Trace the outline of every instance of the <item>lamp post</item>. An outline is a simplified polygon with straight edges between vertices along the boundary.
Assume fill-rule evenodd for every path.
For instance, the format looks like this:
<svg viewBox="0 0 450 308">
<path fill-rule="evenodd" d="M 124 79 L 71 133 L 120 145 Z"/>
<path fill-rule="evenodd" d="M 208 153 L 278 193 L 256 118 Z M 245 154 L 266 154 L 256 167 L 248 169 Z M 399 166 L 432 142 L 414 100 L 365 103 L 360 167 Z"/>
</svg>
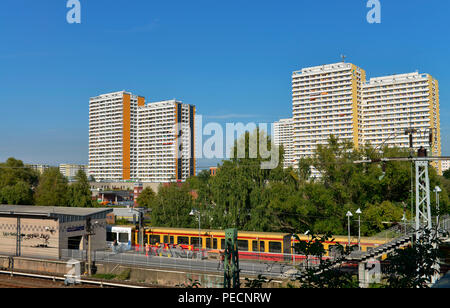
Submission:
<svg viewBox="0 0 450 308">
<path fill-rule="evenodd" d="M 439 213 L 440 209 L 439 200 L 439 194 L 442 190 L 441 191 L 440 187 L 436 186 L 434 190 L 434 191 L 436 194 L 437 213 L 436 222 L 436 228 L 439 229 Z"/>
<path fill-rule="evenodd" d="M 193 216 L 198 215 L 199 231 L 198 243 L 199 251 L 199 253 L 202 246 L 201 243 L 201 224 L 200 215 L 200 211 L 193 209 L 192 211 L 191 209 L 190 216 Z M 199 255 L 200 257 L 200 254 Z"/>
<path fill-rule="evenodd" d="M 309 236 L 310 230 L 308 230 L 303 234 L 307 236 L 308 236 L 308 244 L 310 244 Z M 309 268 L 309 252 L 307 255 L 307 268 Z"/>
<path fill-rule="evenodd" d="M 348 247 L 350 247 L 350 240 L 351 242 L 350 233 L 351 233 L 350 228 L 350 217 L 354 216 L 353 215 L 349 210 L 346 215 L 348 218 Z"/>
<path fill-rule="evenodd" d="M 406 222 L 407 218 L 406 220 L 406 214 L 404 214 L 402 218 L 403 224 L 404 222 L 405 232 L 405 236 L 407 233 L 407 229 Z"/>
<path fill-rule="evenodd" d="M 361 250 L 361 218 L 360 220 L 362 212 L 360 208 L 358 208 L 358 211 L 357 209 L 356 214 L 358 214 L 358 246 L 360 252 Z"/>
</svg>

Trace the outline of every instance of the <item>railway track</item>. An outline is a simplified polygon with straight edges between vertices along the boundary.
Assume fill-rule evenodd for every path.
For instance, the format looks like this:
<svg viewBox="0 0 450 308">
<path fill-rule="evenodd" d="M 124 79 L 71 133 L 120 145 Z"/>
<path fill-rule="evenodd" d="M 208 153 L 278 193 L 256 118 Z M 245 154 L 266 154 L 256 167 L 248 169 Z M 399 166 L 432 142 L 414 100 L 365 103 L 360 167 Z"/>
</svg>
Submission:
<svg viewBox="0 0 450 308">
<path fill-rule="evenodd" d="M 0 288 L 23 288 L 21 289 L 29 288 L 27 289 L 34 288 L 63 288 L 64 284 L 59 282 L 55 282 L 44 279 L 40 279 L 25 277 L 21 277 L 15 276 L 11 277 L 7 275 L 0 274 Z"/>
</svg>

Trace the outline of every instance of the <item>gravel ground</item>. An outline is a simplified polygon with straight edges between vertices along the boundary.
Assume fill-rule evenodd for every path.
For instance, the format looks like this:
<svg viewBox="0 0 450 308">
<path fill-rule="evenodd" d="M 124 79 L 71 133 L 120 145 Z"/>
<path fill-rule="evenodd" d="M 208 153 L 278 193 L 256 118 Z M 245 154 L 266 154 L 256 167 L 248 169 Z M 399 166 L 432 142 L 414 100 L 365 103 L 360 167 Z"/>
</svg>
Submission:
<svg viewBox="0 0 450 308">
<path fill-rule="evenodd" d="M 59 281 L 53 282 L 52 280 L 46 279 L 31 278 L 27 277 L 17 276 L 10 277 L 9 275 L 0 274 L 0 288 L 100 288 L 99 286 L 89 285 L 65 286 L 63 282 Z"/>
</svg>

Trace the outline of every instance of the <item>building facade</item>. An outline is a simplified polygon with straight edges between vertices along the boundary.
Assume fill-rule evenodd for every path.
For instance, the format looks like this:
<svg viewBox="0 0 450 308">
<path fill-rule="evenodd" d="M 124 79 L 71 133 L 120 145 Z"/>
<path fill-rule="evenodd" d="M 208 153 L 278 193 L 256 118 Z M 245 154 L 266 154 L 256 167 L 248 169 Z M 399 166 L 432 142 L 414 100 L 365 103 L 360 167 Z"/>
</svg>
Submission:
<svg viewBox="0 0 450 308">
<path fill-rule="evenodd" d="M 27 167 L 39 173 L 39 174 L 43 174 L 45 170 L 46 170 L 52 167 L 50 165 L 36 164 L 25 164 L 25 167 Z"/>
<path fill-rule="evenodd" d="M 373 78 L 366 82 L 366 72 L 355 64 L 341 62 L 333 64 L 311 67 L 294 72 L 292 77 L 293 97 L 293 157 L 294 166 L 298 165 L 299 159 L 312 156 L 319 144 L 326 144 L 330 135 L 334 135 L 341 140 L 350 141 L 357 148 L 368 143 L 377 148 L 384 146 L 396 146 L 402 148 L 410 148 L 410 141 L 406 130 L 414 128 L 413 144 L 414 150 L 422 146 L 428 149 L 431 156 L 441 156 L 440 118 L 439 107 L 439 85 L 437 80 L 428 74 L 411 73 Z M 441 163 L 433 163 L 438 172 L 442 173 Z"/>
<path fill-rule="evenodd" d="M 442 163 L 442 172 L 444 172 L 450 169 L 450 160 L 448 160 L 440 162 Z"/>
<path fill-rule="evenodd" d="M 295 161 L 294 157 L 294 153 L 293 148 L 294 150 L 293 139 L 293 119 L 292 118 L 288 119 L 283 119 L 273 124 L 273 139 L 274 145 L 279 146 L 283 146 L 284 152 L 284 168 L 287 168 L 293 166 Z"/>
<path fill-rule="evenodd" d="M 81 170 L 85 172 L 88 176 L 88 166 L 86 165 L 66 164 L 60 164 L 59 169 L 61 174 L 70 179 L 74 178 L 77 174 L 79 170 Z"/>
<path fill-rule="evenodd" d="M 143 182 L 165 183 L 167 182 L 184 181 L 189 177 L 195 175 L 195 134 L 194 130 L 195 116 L 195 107 L 175 100 L 151 103 L 138 107 L 137 124 L 138 129 L 137 138 L 137 178 Z"/>
<path fill-rule="evenodd" d="M 403 148 L 410 148 L 409 135 L 405 132 L 410 129 L 414 129 L 413 140 L 413 148 L 417 149 L 422 146 L 429 149 L 429 156 L 441 156 L 440 116 L 439 111 L 439 88 L 438 81 L 428 74 L 421 74 L 413 73 L 372 78 L 363 85 L 363 103 L 362 107 L 363 121 L 363 140 L 365 144 L 370 144 L 375 147 L 392 146 Z M 442 172 L 441 168 L 437 163 L 433 163 L 438 170 Z"/>
<path fill-rule="evenodd" d="M 159 183 L 182 181 L 195 174 L 195 142 L 194 137 L 195 107 L 175 100 L 145 104 L 145 98 L 123 91 L 96 96 L 90 99 L 89 122 L 89 175 L 94 177 L 98 181 L 137 181 Z"/>
<path fill-rule="evenodd" d="M 145 104 L 145 98 L 131 94 L 131 93 L 123 91 L 119 92 L 104 94 L 90 99 L 89 116 L 89 175 L 94 177 L 97 180 L 110 180 L 115 181 L 126 180 L 130 180 L 136 177 L 137 137 L 137 107 Z"/>
<path fill-rule="evenodd" d="M 362 140 L 362 112 L 361 108 L 362 98 L 362 85 L 367 77 L 364 70 L 350 63 L 341 63 L 310 67 L 294 72 L 292 76 L 293 100 L 293 162 L 296 167 L 300 158 L 312 156 L 319 144 L 326 144 L 330 135 L 334 135 L 340 139 L 352 142 L 357 148 Z"/>
<path fill-rule="evenodd" d="M 0 205 L 0 255 L 23 257 L 59 259 L 68 255 L 67 250 L 87 250 L 90 239 L 92 251 L 106 249 L 106 215 L 112 211 L 112 209 L 99 209 L 31 206 Z M 89 230 L 93 230 L 93 235 L 89 236 Z"/>
</svg>

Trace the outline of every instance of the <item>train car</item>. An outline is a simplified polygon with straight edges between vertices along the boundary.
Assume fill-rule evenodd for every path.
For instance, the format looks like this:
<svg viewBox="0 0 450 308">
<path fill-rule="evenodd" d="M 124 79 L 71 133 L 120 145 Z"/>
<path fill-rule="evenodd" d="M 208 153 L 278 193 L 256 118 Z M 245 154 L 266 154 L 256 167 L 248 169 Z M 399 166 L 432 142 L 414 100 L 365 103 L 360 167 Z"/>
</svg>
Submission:
<svg viewBox="0 0 450 308">
<path fill-rule="evenodd" d="M 113 248 L 117 250 L 124 251 L 131 250 L 133 242 L 133 234 L 135 231 L 135 226 L 107 226 L 107 241 L 108 247 Z M 117 243 L 116 247 L 113 246 Z"/>
<path fill-rule="evenodd" d="M 179 246 L 184 249 L 195 250 L 201 249 L 210 251 L 213 254 L 225 250 L 225 232 L 222 230 L 203 230 L 199 231 L 195 229 L 171 228 L 160 228 L 154 227 L 145 230 L 144 243 L 153 247 L 163 245 L 174 245 Z M 238 249 L 240 253 L 240 258 L 244 259 L 249 258 L 253 259 L 255 256 L 268 258 L 279 259 L 284 254 L 289 254 L 291 247 L 291 240 L 289 235 L 282 233 L 250 232 L 242 231 L 238 233 Z M 138 233 L 136 230 L 133 243 L 138 246 Z M 274 256 L 262 256 L 260 253 L 274 254 Z"/>
<path fill-rule="evenodd" d="M 144 242 L 152 247 L 157 247 L 169 245 L 179 246 L 184 249 L 191 250 L 208 250 L 210 254 L 217 254 L 225 249 L 225 232 L 222 230 L 204 230 L 181 228 L 175 228 L 153 227 L 145 229 Z M 273 261 L 285 261 L 292 260 L 293 247 L 296 242 L 292 234 L 281 233 L 238 231 L 238 246 L 239 254 L 241 259 L 255 259 Z M 324 247 L 327 252 L 326 256 L 330 256 L 334 246 L 340 244 L 344 247 L 348 245 L 348 237 L 342 236 L 336 236 L 333 241 L 325 242 Z M 367 251 L 385 243 L 385 240 L 379 239 L 361 238 L 361 246 L 363 251 Z M 138 247 L 138 231 L 134 230 L 133 244 Z M 308 241 L 312 239 L 305 235 L 299 235 L 300 241 Z M 351 246 L 358 245 L 357 239 L 352 238 Z M 299 252 L 294 260 L 300 260 L 304 258 Z"/>
</svg>

